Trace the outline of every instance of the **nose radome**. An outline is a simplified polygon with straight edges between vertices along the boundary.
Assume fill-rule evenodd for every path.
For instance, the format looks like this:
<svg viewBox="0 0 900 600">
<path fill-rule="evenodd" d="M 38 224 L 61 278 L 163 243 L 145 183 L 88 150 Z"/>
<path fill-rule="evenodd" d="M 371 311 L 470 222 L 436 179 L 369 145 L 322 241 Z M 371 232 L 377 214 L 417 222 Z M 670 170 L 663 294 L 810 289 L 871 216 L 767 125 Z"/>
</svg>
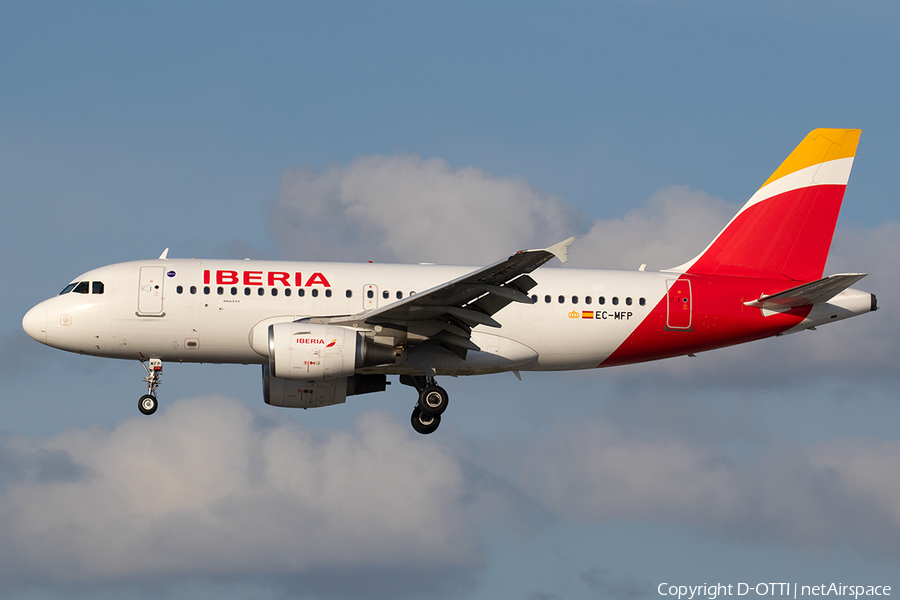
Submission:
<svg viewBox="0 0 900 600">
<path fill-rule="evenodd" d="M 47 308 L 45 303 L 41 302 L 28 311 L 23 318 L 22 323 L 23 328 L 28 335 L 40 343 L 46 344 L 47 338 Z"/>
</svg>

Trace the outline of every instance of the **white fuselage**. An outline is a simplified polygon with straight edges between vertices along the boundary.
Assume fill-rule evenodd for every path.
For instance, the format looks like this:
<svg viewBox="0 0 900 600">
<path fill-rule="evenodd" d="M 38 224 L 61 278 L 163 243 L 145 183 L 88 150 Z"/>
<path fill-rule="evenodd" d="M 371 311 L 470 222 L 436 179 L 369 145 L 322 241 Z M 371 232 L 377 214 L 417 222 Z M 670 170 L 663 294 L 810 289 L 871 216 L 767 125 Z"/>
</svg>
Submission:
<svg viewBox="0 0 900 600">
<path fill-rule="evenodd" d="M 164 361 L 254 364 L 268 363 L 267 340 L 268 325 L 311 318 L 361 315 L 471 272 L 473 267 L 455 266 L 327 263 L 311 262 L 160 259 L 116 264 L 86 272 L 60 294 L 35 306 L 22 321 L 30 336 L 50 346 L 87 355 L 142 360 L 157 358 Z M 530 274 L 537 285 L 528 292 L 535 304 L 513 302 L 494 315 L 501 328 L 478 325 L 472 329 L 471 341 L 481 350 L 469 351 L 464 359 L 434 344 L 423 344 L 431 334 L 417 331 L 413 321 L 402 335 L 375 327 L 362 331 L 376 343 L 399 348 L 395 364 L 361 368 L 358 372 L 464 375 L 514 370 L 572 370 L 631 363 L 697 352 L 804 329 L 867 312 L 875 307 L 871 294 L 848 289 L 823 304 L 771 315 L 743 303 L 784 289 L 789 283 L 755 278 L 693 276 L 684 273 L 544 268 Z"/>
<path fill-rule="evenodd" d="M 265 363 L 267 358 L 252 347 L 254 327 L 259 335 L 269 323 L 310 317 L 358 314 L 426 290 L 474 270 L 471 266 L 397 265 L 256 261 L 167 259 L 122 263 L 92 270 L 75 281 L 102 282 L 102 294 L 71 292 L 49 299 L 34 308 L 25 319 L 44 322 L 44 343 L 57 348 L 90 355 L 131 359 L 161 358 L 166 361 L 229 363 Z M 495 315 L 502 328 L 475 327 L 472 340 L 483 350 L 515 362 L 505 365 L 524 370 L 549 370 L 598 367 L 667 293 L 665 273 L 561 269 L 544 269 L 532 274 L 538 285 L 529 292 L 539 301 L 532 305 L 513 303 Z M 447 356 L 441 371 L 461 374 L 501 370 L 501 363 L 486 369 L 476 356 L 464 362 Z M 401 363 L 381 372 L 418 371 Z"/>
</svg>

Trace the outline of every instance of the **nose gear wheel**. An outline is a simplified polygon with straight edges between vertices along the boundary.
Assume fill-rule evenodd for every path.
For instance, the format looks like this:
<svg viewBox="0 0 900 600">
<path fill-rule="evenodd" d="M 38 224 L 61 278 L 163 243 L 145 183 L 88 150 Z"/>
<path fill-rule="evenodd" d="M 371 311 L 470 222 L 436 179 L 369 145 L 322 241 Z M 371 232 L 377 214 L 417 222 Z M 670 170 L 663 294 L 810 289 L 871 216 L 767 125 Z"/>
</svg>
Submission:
<svg viewBox="0 0 900 600">
<path fill-rule="evenodd" d="M 151 415 L 156 412 L 158 405 L 158 401 L 155 396 L 148 394 L 143 396 L 139 399 L 138 406 L 140 412 L 145 415 Z"/>
<path fill-rule="evenodd" d="M 151 415 L 156 412 L 158 405 L 158 401 L 156 395 L 157 388 L 161 385 L 162 365 L 162 360 L 157 358 L 151 358 L 149 361 L 149 368 L 143 359 L 141 363 L 147 373 L 147 377 L 142 380 L 148 384 L 148 392 L 139 399 L 138 406 L 140 413 L 147 415 Z"/>
</svg>

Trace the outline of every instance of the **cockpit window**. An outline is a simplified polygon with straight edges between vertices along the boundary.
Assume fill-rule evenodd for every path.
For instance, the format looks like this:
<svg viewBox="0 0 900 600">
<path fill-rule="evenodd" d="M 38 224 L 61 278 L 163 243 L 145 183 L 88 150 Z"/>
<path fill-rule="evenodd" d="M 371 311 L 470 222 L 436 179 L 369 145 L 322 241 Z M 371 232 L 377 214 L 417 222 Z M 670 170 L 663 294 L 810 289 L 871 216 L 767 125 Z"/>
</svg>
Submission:
<svg viewBox="0 0 900 600">
<path fill-rule="evenodd" d="M 88 281 L 82 281 L 80 282 L 73 282 L 66 286 L 58 295 L 63 295 L 71 292 L 85 294 L 91 293 L 94 294 L 104 294 L 104 283 L 99 281 L 90 282 Z"/>
</svg>

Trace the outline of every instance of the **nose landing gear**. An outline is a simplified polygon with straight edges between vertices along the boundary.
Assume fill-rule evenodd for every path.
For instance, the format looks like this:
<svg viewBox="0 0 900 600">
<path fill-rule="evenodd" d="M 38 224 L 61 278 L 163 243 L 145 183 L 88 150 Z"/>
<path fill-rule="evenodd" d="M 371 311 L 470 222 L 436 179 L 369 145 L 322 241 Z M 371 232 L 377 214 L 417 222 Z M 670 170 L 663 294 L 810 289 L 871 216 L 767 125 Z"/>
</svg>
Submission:
<svg viewBox="0 0 900 600">
<path fill-rule="evenodd" d="M 161 359 L 151 358 L 149 361 L 149 369 L 144 360 L 140 362 L 149 375 L 142 380 L 148 383 L 148 393 L 144 395 L 139 399 L 138 406 L 140 413 L 147 415 L 151 415 L 156 412 L 158 405 L 158 401 L 156 397 L 156 391 L 161 383 L 162 365 Z"/>
<path fill-rule="evenodd" d="M 449 400 L 448 393 L 441 387 L 437 385 L 433 376 L 419 376 L 403 375 L 399 378 L 401 383 L 415 387 L 419 393 L 418 402 L 412 413 L 411 420 L 412 427 L 419 433 L 425 435 L 432 433 L 439 427 L 442 413 L 446 410 Z"/>
</svg>

